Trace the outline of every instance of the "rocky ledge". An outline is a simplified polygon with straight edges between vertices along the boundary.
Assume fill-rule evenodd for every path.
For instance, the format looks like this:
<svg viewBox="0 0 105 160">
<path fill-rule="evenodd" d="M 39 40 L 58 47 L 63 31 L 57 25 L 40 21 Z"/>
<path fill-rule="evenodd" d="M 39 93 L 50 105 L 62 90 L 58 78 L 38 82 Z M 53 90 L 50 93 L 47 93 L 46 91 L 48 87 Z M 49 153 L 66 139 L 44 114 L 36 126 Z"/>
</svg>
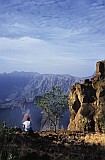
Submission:
<svg viewBox="0 0 105 160">
<path fill-rule="evenodd" d="M 7 159 L 16 160 L 65 160 L 105 160 L 105 138 L 105 134 L 101 134 L 97 133 L 93 134 L 94 133 L 89 134 L 81 133 L 77 132 L 63 131 L 60 130 L 55 133 L 53 131 L 29 133 L 16 131 L 12 132 L 10 131 L 5 133 L 5 135 L 1 137 L 0 150 L 0 158 L 3 160 L 9 160 Z M 104 142 L 102 145 L 101 141 L 103 141 Z"/>
</svg>

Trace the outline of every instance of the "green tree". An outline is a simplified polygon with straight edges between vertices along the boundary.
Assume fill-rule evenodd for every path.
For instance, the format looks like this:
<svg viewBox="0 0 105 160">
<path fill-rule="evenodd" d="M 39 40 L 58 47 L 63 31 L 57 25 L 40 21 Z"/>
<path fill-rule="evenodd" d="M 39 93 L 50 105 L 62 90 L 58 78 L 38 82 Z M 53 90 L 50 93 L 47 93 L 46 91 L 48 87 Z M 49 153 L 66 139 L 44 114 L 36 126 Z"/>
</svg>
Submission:
<svg viewBox="0 0 105 160">
<path fill-rule="evenodd" d="M 46 119 L 44 123 L 45 124 L 48 120 L 50 123 L 50 124 L 53 128 L 56 133 L 57 125 L 58 127 L 59 123 L 60 119 L 63 118 L 65 112 L 68 108 L 68 95 L 62 92 L 62 90 L 58 87 L 53 87 L 51 91 L 47 92 L 43 95 L 40 95 L 36 96 L 36 106 L 41 108 L 43 111 L 44 112 L 46 113 Z"/>
</svg>

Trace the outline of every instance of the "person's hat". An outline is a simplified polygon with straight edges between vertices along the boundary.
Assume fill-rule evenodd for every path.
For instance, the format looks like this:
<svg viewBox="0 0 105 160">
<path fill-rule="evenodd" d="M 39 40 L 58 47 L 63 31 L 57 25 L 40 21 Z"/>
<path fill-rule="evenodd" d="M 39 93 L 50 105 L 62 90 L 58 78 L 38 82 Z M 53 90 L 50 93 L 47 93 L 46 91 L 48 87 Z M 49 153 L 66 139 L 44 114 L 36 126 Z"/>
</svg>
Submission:
<svg viewBox="0 0 105 160">
<path fill-rule="evenodd" d="M 29 122 L 30 119 L 28 115 L 26 115 L 26 120 L 28 120 Z"/>
</svg>

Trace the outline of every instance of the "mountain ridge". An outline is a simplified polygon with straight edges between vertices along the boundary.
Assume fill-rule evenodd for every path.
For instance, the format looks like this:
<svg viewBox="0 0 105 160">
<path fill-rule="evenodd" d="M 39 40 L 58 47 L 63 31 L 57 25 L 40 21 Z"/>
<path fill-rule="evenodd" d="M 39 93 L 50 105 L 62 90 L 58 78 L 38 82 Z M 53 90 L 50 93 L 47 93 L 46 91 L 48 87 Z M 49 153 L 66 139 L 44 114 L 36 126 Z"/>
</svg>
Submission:
<svg viewBox="0 0 105 160">
<path fill-rule="evenodd" d="M 57 86 L 61 87 L 62 91 L 68 93 L 71 87 L 74 83 L 81 83 L 85 78 L 76 77 L 66 74 L 42 74 L 35 72 L 23 72 L 25 71 L 20 72 L 14 71 L 15 72 L 8 73 L 4 73 L 0 74 L 0 104 L 1 108 L 17 106 L 21 106 L 24 102 L 29 102 L 33 100 L 36 94 L 45 93 L 45 92 L 50 90 L 53 86 Z"/>
</svg>

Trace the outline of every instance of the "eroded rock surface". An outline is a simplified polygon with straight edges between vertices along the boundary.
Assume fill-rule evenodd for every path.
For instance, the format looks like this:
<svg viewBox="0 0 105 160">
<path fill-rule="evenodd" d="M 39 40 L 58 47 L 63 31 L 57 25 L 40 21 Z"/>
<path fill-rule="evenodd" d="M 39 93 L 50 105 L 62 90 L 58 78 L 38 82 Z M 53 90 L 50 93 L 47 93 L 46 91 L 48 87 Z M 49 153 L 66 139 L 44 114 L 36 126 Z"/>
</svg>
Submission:
<svg viewBox="0 0 105 160">
<path fill-rule="evenodd" d="M 96 63 L 96 75 L 91 79 L 86 79 L 83 84 L 74 84 L 70 91 L 69 105 L 70 109 L 70 122 L 68 126 L 68 130 L 75 131 L 73 130 L 80 131 L 92 131 L 105 132 L 105 59 L 104 61 L 100 61 Z"/>
</svg>

